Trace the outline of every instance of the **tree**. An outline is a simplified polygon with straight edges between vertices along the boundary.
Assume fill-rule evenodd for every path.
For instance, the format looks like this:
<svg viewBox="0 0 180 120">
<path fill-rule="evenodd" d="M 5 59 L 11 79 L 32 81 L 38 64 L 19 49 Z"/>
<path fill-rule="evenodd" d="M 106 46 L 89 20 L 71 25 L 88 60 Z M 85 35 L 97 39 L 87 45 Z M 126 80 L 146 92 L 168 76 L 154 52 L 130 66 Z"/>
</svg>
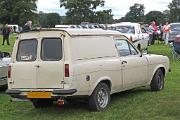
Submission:
<svg viewBox="0 0 180 120">
<path fill-rule="evenodd" d="M 5 23 L 15 24 L 22 25 L 28 20 L 32 20 L 33 21 L 37 17 L 36 10 L 37 12 L 37 8 L 36 4 L 37 0 L 0 0 L 0 12 L 1 10 L 0 18 L 0 22 Z"/>
<path fill-rule="evenodd" d="M 65 7 L 65 9 L 69 9 L 68 10 L 66 14 L 66 22 L 70 24 L 80 24 L 82 22 L 93 22 L 95 17 L 95 12 L 92 10 L 94 10 L 99 6 L 104 6 L 104 1 L 102 0 L 60 0 L 60 7 Z"/>
<path fill-rule="evenodd" d="M 99 23 L 103 24 L 112 23 L 113 22 L 113 18 L 112 11 L 111 9 L 109 10 L 98 11 L 97 10 L 96 15 L 95 19 L 96 17 L 96 22 Z"/>
<path fill-rule="evenodd" d="M 170 10 L 170 18 L 171 22 L 180 22 L 180 0 L 172 0 L 172 4 L 171 2 L 168 6 Z"/>
<path fill-rule="evenodd" d="M 143 22 L 148 23 L 149 23 L 153 21 L 156 21 L 157 25 L 158 24 L 162 23 L 161 24 L 165 23 L 166 19 L 165 21 L 165 16 L 162 12 L 158 11 L 151 11 L 145 15 L 145 21 Z"/>
<path fill-rule="evenodd" d="M 144 10 L 145 8 L 143 4 L 135 3 L 134 5 L 130 7 L 130 11 L 125 15 L 126 16 L 122 18 L 122 21 L 135 22 L 142 22 L 144 17 Z"/>
<path fill-rule="evenodd" d="M 57 13 L 44 13 L 40 11 L 39 14 L 39 24 L 43 27 L 53 27 L 57 24 L 60 24 L 61 20 L 61 18 L 59 14 Z"/>
<path fill-rule="evenodd" d="M 168 22 L 170 21 L 170 10 L 165 10 L 162 12 L 165 18 L 165 21 Z"/>
</svg>

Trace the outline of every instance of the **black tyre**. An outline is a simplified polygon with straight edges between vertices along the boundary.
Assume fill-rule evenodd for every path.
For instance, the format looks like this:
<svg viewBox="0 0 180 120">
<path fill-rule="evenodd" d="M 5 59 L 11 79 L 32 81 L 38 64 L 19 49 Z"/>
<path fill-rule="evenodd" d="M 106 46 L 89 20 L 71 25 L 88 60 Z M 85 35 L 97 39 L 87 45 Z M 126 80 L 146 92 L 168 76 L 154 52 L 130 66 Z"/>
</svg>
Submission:
<svg viewBox="0 0 180 120">
<path fill-rule="evenodd" d="M 107 84 L 103 83 L 100 83 L 100 85 L 99 83 L 93 92 L 89 99 L 89 106 L 90 110 L 95 111 L 101 111 L 105 109 L 109 103 L 110 101 L 110 89 Z"/>
<path fill-rule="evenodd" d="M 33 99 L 32 102 L 35 108 L 42 108 L 49 107 L 53 105 L 53 100 L 49 99 Z"/>
<path fill-rule="evenodd" d="M 164 86 L 164 75 L 161 69 L 158 69 L 154 75 L 152 80 L 151 83 L 150 87 L 151 85 L 151 90 L 154 91 L 158 91 L 163 90 Z"/>
</svg>

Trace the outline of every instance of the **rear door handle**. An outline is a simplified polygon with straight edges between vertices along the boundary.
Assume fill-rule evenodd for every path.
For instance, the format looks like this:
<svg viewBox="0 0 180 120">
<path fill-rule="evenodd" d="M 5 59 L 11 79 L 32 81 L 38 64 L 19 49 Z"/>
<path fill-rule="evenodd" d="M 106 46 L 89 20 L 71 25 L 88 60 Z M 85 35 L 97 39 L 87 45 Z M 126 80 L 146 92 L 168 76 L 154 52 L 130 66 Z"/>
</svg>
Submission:
<svg viewBox="0 0 180 120">
<path fill-rule="evenodd" d="M 121 64 L 127 64 L 127 61 L 122 61 Z"/>
</svg>

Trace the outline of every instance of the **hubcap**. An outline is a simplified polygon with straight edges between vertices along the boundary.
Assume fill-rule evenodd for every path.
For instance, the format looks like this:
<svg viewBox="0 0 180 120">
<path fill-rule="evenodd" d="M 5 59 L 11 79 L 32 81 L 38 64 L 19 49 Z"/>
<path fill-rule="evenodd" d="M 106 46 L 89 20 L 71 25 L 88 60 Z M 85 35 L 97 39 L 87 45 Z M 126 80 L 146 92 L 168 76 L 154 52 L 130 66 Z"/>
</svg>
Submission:
<svg viewBox="0 0 180 120">
<path fill-rule="evenodd" d="M 106 107 L 108 103 L 108 99 L 109 99 L 107 91 L 105 89 L 101 88 L 98 93 L 98 97 L 97 95 L 98 99 L 98 103 L 101 108 L 105 108 Z"/>
</svg>

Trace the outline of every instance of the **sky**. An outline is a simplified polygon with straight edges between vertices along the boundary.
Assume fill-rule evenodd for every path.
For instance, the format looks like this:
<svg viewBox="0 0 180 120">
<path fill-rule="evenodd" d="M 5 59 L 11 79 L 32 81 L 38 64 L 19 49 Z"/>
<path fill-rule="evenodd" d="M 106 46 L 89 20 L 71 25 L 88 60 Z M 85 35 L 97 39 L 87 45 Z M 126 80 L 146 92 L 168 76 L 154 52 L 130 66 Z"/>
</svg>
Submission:
<svg viewBox="0 0 180 120">
<path fill-rule="evenodd" d="M 98 10 L 108 9 L 112 9 L 112 14 L 114 15 L 114 19 L 118 19 L 124 16 L 129 11 L 129 7 L 134 5 L 136 3 L 144 4 L 145 8 L 145 14 L 152 10 L 163 11 L 169 8 L 167 7 L 170 2 L 172 2 L 172 0 L 105 0 L 105 6 L 102 8 L 98 8 Z M 66 12 L 67 11 L 63 8 L 60 8 L 59 5 L 59 0 L 38 0 L 37 7 L 38 7 L 38 11 L 42 11 L 46 13 L 49 13 L 54 12 L 59 13 L 62 17 L 62 15 L 64 16 Z"/>
</svg>

